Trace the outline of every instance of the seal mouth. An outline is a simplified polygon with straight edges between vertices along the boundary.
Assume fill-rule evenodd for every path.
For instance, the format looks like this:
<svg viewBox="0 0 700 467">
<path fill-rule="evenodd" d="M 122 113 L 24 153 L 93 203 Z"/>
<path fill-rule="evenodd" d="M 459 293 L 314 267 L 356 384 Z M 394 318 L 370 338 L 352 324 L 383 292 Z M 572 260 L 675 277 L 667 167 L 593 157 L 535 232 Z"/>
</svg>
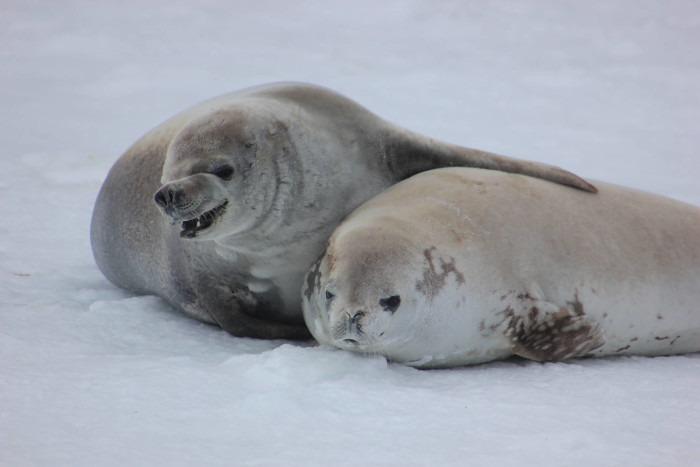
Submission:
<svg viewBox="0 0 700 467">
<path fill-rule="evenodd" d="M 365 353 L 372 353 L 373 346 L 371 342 L 364 339 L 360 337 L 354 338 L 345 338 L 337 340 L 333 344 L 334 346 L 341 349 L 354 352 Z"/>
<path fill-rule="evenodd" d="M 195 238 L 199 232 L 203 231 L 211 227 L 218 218 L 225 212 L 228 201 L 224 201 L 222 204 L 207 212 L 195 218 L 181 222 L 180 238 Z"/>
</svg>

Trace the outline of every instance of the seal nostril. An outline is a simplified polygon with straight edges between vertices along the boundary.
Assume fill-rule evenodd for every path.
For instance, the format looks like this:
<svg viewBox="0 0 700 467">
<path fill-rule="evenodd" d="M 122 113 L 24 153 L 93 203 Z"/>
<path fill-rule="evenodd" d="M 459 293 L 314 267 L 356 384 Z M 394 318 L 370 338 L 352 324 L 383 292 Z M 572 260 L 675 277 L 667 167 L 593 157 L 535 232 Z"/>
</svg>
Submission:
<svg viewBox="0 0 700 467">
<path fill-rule="evenodd" d="M 168 203 L 161 189 L 155 195 L 154 200 L 159 206 L 166 207 Z"/>
<path fill-rule="evenodd" d="M 357 311 L 351 319 L 351 322 L 355 322 L 361 318 L 365 316 L 365 312 L 361 311 Z"/>
<path fill-rule="evenodd" d="M 360 344 L 359 343 L 357 340 L 353 339 L 344 339 L 343 341 L 346 343 L 356 345 Z"/>
<path fill-rule="evenodd" d="M 174 191 L 169 189 L 167 192 L 168 192 L 168 199 L 170 203 L 173 203 L 175 200 L 176 195 Z"/>
</svg>

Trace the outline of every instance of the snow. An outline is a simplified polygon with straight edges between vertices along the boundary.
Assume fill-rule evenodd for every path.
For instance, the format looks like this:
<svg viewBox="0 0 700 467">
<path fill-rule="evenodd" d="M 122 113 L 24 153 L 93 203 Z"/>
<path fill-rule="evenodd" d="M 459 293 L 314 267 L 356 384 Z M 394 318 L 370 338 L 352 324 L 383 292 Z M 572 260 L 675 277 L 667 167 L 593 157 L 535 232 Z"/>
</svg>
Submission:
<svg viewBox="0 0 700 467">
<path fill-rule="evenodd" d="M 280 341 L 238 339 L 172 311 L 160 298 L 135 296 L 110 284 L 99 272 L 90 254 L 89 225 L 93 201 L 112 162 L 139 136 L 170 115 L 205 98 L 252 85 L 281 80 L 309 81 L 336 89 L 396 123 L 447 141 L 562 166 L 583 176 L 644 189 L 699 205 L 700 11 L 693 0 L 545 1 L 296 1 L 89 1 L 5 0 L 0 5 L 0 193 L 0 387 L 0 464 L 9 466 L 226 465 L 246 466 L 369 465 L 688 465 L 700 463 L 700 354 L 657 358 L 630 357 L 550 363 L 515 360 L 448 370 L 420 371 L 368 357 Z"/>
</svg>

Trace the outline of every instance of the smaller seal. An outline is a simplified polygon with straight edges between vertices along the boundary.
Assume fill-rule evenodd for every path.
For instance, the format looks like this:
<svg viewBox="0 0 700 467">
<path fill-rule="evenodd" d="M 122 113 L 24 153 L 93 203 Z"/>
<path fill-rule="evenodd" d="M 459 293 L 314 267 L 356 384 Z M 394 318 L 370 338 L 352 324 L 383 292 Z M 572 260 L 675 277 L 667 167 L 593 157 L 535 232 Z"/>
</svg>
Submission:
<svg viewBox="0 0 700 467">
<path fill-rule="evenodd" d="M 332 234 L 325 252 L 308 271 L 302 288 L 304 320 L 318 343 L 356 352 L 385 355 L 389 360 L 421 368 L 437 368 L 480 363 L 515 355 L 539 361 L 556 361 L 575 357 L 621 355 L 663 355 L 700 351 L 700 208 L 660 196 L 596 181 L 599 196 L 591 197 L 581 192 L 522 175 L 466 168 L 448 168 L 424 172 L 394 186 L 357 208 Z"/>
</svg>

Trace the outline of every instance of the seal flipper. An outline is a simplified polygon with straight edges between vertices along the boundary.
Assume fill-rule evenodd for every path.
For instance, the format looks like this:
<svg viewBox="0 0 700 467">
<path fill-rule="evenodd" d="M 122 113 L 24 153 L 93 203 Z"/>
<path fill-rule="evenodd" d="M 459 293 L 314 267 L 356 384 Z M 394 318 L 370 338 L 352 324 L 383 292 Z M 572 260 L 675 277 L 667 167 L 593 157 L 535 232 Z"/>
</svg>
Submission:
<svg viewBox="0 0 700 467">
<path fill-rule="evenodd" d="M 267 319 L 258 318 L 254 315 L 269 316 L 270 305 L 266 306 L 260 303 L 259 297 L 252 293 L 244 286 L 235 287 L 230 285 L 225 286 L 211 286 L 207 289 L 200 291 L 198 299 L 198 306 L 205 310 L 213 322 L 217 324 L 228 333 L 238 337 L 246 337 L 264 339 L 311 340 L 311 335 L 307 327 L 303 324 L 284 323 Z M 250 314 L 245 311 L 250 310 Z"/>
<path fill-rule="evenodd" d="M 230 307 L 225 310 L 218 309 L 210 313 L 215 322 L 225 331 L 237 337 L 249 337 L 263 339 L 309 340 L 312 338 L 310 333 L 305 325 L 300 325 L 281 323 L 259 319 L 242 312 L 234 307 Z"/>
<path fill-rule="evenodd" d="M 397 174 L 397 182 L 421 172 L 442 167 L 471 167 L 524 175 L 546 180 L 592 193 L 597 193 L 597 188 L 593 185 L 580 177 L 566 170 L 548 164 L 503 156 L 488 152 L 456 145 L 432 139 L 404 129 L 397 127 L 386 133 L 386 150 L 389 156 L 387 160 L 391 173 Z"/>
<path fill-rule="evenodd" d="M 541 361 L 557 361 L 582 356 L 602 346 L 606 340 L 598 325 L 588 320 L 578 299 L 563 306 L 558 306 L 550 302 L 534 299 L 525 293 L 526 300 L 520 300 L 520 312 L 515 312 L 512 308 L 508 308 L 506 320 L 507 327 L 503 334 L 510 340 L 510 349 L 512 353 L 525 358 Z"/>
</svg>

